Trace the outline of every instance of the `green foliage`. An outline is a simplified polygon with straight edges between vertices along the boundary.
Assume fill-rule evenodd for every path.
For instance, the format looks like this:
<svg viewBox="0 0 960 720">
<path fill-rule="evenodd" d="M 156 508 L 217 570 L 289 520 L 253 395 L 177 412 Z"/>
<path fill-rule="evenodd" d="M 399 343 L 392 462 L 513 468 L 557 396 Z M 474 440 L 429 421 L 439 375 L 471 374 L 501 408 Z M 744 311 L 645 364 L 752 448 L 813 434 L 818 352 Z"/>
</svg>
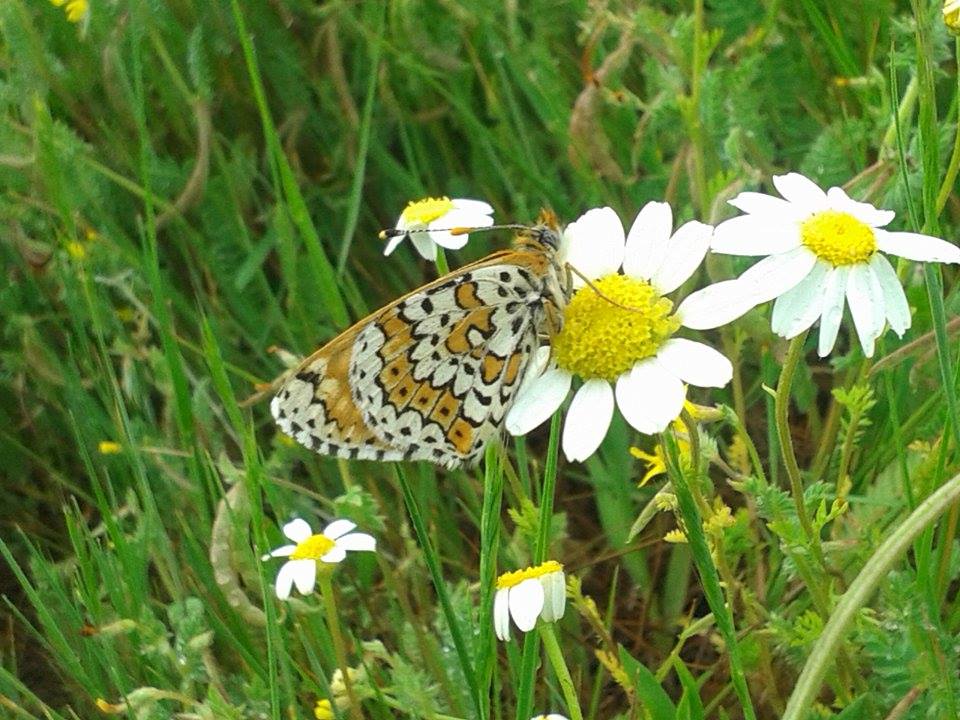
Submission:
<svg viewBox="0 0 960 720">
<path fill-rule="evenodd" d="M 786 3 L 750 1 L 384 3 L 96 1 L 79 24 L 48 0 L 3 0 L 0 13 L 0 452 L 5 502 L 0 514 L 5 640 L 0 651 L 0 696 L 10 717 L 86 718 L 108 711 L 136 718 L 309 718 L 318 699 L 334 698 L 341 718 L 351 714 L 338 653 L 354 673 L 364 717 L 499 718 L 569 710 L 563 688 L 534 635 L 505 645 L 491 636 L 492 577 L 548 557 L 563 561 L 576 591 L 556 632 L 587 720 L 750 717 L 744 687 L 759 718 L 783 717 L 794 682 L 865 563 L 916 507 L 957 473 L 957 268 L 897 264 L 914 320 L 905 338 L 886 332 L 871 363 L 863 359 L 848 315 L 831 359 L 805 355 L 792 382 L 789 431 L 800 468 L 802 495 L 790 487 L 768 393 L 780 374 L 787 346 L 770 332 L 767 306 L 705 337 L 735 360 L 736 385 L 715 391 L 690 390 L 691 401 L 733 407 L 725 422 L 702 421 L 693 460 L 680 429 L 651 442 L 616 418 L 599 452 L 582 465 L 560 459 L 553 492 L 554 445 L 538 430 L 506 454 L 506 472 L 403 467 L 320 458 L 278 435 L 266 409 L 267 386 L 295 361 L 373 309 L 436 277 L 406 244 L 386 260 L 377 236 L 411 199 L 427 195 L 487 198 L 502 222 L 529 222 L 546 206 L 568 223 L 589 207 L 609 204 L 628 222 L 647 200 L 669 200 L 676 221 L 719 222 L 735 213 L 725 202 L 743 190 L 771 191 L 770 176 L 794 170 L 898 214 L 889 227 L 957 238 L 957 49 L 934 2 Z M 941 526 L 924 529 L 873 598 L 854 613 L 809 718 L 960 717 L 957 515 L 949 512 Z M 377 555 L 353 553 L 333 576 L 341 649 L 317 594 L 279 603 L 271 585 L 283 560 L 258 558 L 286 541 L 279 528 L 294 516 L 318 526 L 343 516 L 377 537 Z M 745 270 L 755 260 L 712 254 L 682 294 Z M 645 469 L 628 455 L 631 445 L 653 452 L 659 441 L 669 446 L 668 471 L 638 490 Z M 508 245 L 505 232 L 477 234 L 448 260 L 454 268 Z M 686 529 L 689 545 L 660 542 L 676 526 Z M 670 481 L 672 504 L 654 497 Z"/>
</svg>

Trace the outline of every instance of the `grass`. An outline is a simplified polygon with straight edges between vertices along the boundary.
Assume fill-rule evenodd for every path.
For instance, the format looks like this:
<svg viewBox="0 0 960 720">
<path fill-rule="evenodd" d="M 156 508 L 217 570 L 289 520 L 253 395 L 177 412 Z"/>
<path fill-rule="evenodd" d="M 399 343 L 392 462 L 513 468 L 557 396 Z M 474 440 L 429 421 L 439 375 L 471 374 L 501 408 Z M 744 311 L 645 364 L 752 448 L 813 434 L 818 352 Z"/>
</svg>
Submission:
<svg viewBox="0 0 960 720">
<path fill-rule="evenodd" d="M 385 261 L 378 235 L 410 200 L 431 194 L 488 199 L 503 222 L 530 222 L 547 206 L 568 223 L 592 206 L 609 205 L 627 220 L 649 199 L 667 199 L 678 219 L 718 223 L 734 214 L 725 201 L 744 189 L 770 190 L 770 175 L 794 170 L 897 213 L 894 227 L 956 240 L 959 221 L 958 44 L 944 29 L 938 3 L 695 0 L 687 3 L 377 3 L 211 0 L 93 2 L 81 24 L 45 0 L 0 2 L 0 231 L 2 334 L 0 568 L 5 603 L 0 665 L 1 717 L 308 718 L 324 697 L 337 717 L 518 718 L 551 711 L 572 715 L 571 691 L 587 720 L 719 718 L 954 718 L 960 716 L 959 482 L 957 267 L 899 262 L 914 321 L 904 339 L 886 332 L 873 359 L 863 358 L 847 315 L 832 358 L 817 359 L 814 338 L 790 344 L 769 332 L 769 305 L 705 337 L 736 364 L 732 386 L 691 398 L 722 409 L 694 438 L 692 457 L 671 431 L 661 437 L 667 473 L 637 487 L 647 468 L 627 451 L 658 445 L 616 419 L 599 452 L 586 463 L 567 463 L 559 449 L 560 421 L 488 453 L 479 468 L 448 472 L 429 466 L 338 461 L 314 455 L 277 433 L 264 401 L 243 402 L 286 369 L 284 357 L 304 355 L 365 314 L 436 276 L 406 245 Z M 279 527 L 294 515 L 311 521 L 347 516 L 378 539 L 377 554 L 356 553 L 337 568 L 328 591 L 279 603 L 271 589 L 278 563 L 257 558 L 283 542 Z M 546 558 L 562 560 L 571 581 L 567 612 L 552 634 L 496 641 L 490 619 L 495 576 Z M 684 292 L 740 274 L 752 261 L 713 254 Z M 507 245 L 510 238 L 490 232 L 446 258 L 453 268 Z M 665 533 L 685 527 L 690 543 L 664 543 Z M 669 481 L 676 503 L 651 501 Z"/>
</svg>

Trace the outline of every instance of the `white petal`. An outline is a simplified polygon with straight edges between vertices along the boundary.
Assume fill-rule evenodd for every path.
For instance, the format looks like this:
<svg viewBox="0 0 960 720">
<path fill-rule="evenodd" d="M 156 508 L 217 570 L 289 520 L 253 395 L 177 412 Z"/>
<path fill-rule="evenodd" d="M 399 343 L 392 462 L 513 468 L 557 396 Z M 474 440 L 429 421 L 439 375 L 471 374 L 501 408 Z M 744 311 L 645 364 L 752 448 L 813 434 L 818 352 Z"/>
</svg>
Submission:
<svg viewBox="0 0 960 720">
<path fill-rule="evenodd" d="M 545 372 L 551 356 L 552 349 L 548 344 L 540 347 L 533 353 L 525 371 L 519 387 L 517 391 L 517 398 L 526 391 L 526 388 Z"/>
<path fill-rule="evenodd" d="M 453 199 L 452 204 L 455 209 L 465 211 L 475 215 L 492 215 L 494 211 L 493 207 L 487 202 L 471 199 Z"/>
<path fill-rule="evenodd" d="M 777 299 L 772 313 L 771 330 L 785 338 L 792 338 L 812 326 L 822 312 L 823 304 L 823 291 L 828 273 L 832 270 L 832 266 L 822 261 L 818 261 L 808 275 L 795 286 Z"/>
<path fill-rule="evenodd" d="M 648 280 L 658 268 L 661 263 L 664 248 L 671 234 L 673 219 L 670 204 L 663 202 L 648 202 L 640 211 L 633 223 L 627 237 L 623 266 L 624 272 L 631 277 Z"/>
<path fill-rule="evenodd" d="M 563 402 L 570 388 L 572 376 L 569 372 L 554 367 L 530 383 L 524 391 L 519 394 L 507 415 L 505 424 L 509 433 L 514 436 L 526 434 L 550 418 Z"/>
<path fill-rule="evenodd" d="M 679 378 L 660 366 L 656 359 L 652 358 L 639 363 L 630 371 L 622 375 L 617 381 L 615 394 L 618 407 L 628 423 L 641 432 L 651 434 L 663 431 L 682 411 L 685 394 L 683 384 Z"/>
<path fill-rule="evenodd" d="M 544 607 L 540 617 L 546 622 L 555 622 L 563 617 L 565 609 L 565 576 L 563 572 L 553 572 L 541 577 L 541 582 L 544 588 L 545 598 Z"/>
<path fill-rule="evenodd" d="M 703 387 L 723 387 L 731 380 L 733 371 L 732 364 L 722 353 L 702 343 L 682 338 L 671 338 L 661 347 L 656 356 L 658 364 L 688 384 Z"/>
<path fill-rule="evenodd" d="M 327 525 L 321 533 L 330 539 L 334 540 L 349 532 L 355 528 L 356 524 L 349 520 L 345 519 L 338 519 Z"/>
<path fill-rule="evenodd" d="M 726 254 L 749 256 L 771 255 L 786 252 L 801 245 L 801 236 L 798 223 L 790 217 L 775 218 L 761 215 L 743 215 L 720 223 L 714 230 L 711 247 L 714 252 Z"/>
<path fill-rule="evenodd" d="M 710 329 L 729 323 L 743 315 L 759 303 L 754 300 L 752 288 L 741 283 L 736 279 L 716 283 L 691 294 L 681 303 L 676 312 L 684 327 L 695 329 Z"/>
<path fill-rule="evenodd" d="M 295 560 L 288 563 L 293 566 L 293 580 L 294 584 L 300 593 L 305 595 L 311 593 L 314 588 L 317 568 L 317 564 L 315 560 Z"/>
<path fill-rule="evenodd" d="M 320 561 L 329 564 L 335 564 L 343 561 L 346 556 L 346 550 L 338 544 L 324 555 L 320 557 Z"/>
<path fill-rule="evenodd" d="M 394 235 L 394 236 L 390 238 L 385 247 L 383 252 L 384 256 L 389 256 L 402 242 L 408 236 L 403 234 Z"/>
<path fill-rule="evenodd" d="M 779 193 L 787 200 L 798 205 L 808 214 L 824 209 L 828 206 L 826 195 L 822 189 L 811 180 L 798 173 L 789 173 L 781 176 L 773 176 L 773 183 Z"/>
<path fill-rule="evenodd" d="M 798 218 L 797 208 L 784 199 L 762 193 L 745 191 L 728 201 L 729 204 L 748 214 L 762 215 L 783 220 L 790 218 Z"/>
<path fill-rule="evenodd" d="M 960 263 L 960 247 L 941 239 L 917 233 L 903 232 L 890 232 L 878 229 L 874 231 L 878 248 L 882 251 L 912 260 L 952 263 Z"/>
<path fill-rule="evenodd" d="M 591 280 L 616 272 L 622 263 L 624 255 L 624 233 L 621 221 L 614 211 L 608 207 L 590 209 L 564 230 L 561 256 L 561 260 L 567 263 Z M 574 287 L 580 287 L 586 283 L 574 273 L 573 280 Z"/>
<path fill-rule="evenodd" d="M 501 589 L 496 591 L 494 600 L 493 615 L 495 633 L 499 640 L 506 641 L 510 639 L 509 616 L 509 604 L 508 606 L 509 593 L 509 589 Z"/>
<path fill-rule="evenodd" d="M 802 246 L 787 252 L 765 258 L 743 273 L 737 281 L 749 287 L 754 296 L 755 305 L 766 302 L 784 293 L 795 286 L 806 277 L 817 263 L 817 256 L 806 247 Z"/>
<path fill-rule="evenodd" d="M 431 238 L 429 232 L 414 232 L 409 235 L 410 239 L 420 256 L 426 260 L 432 262 L 436 260 L 436 245 Z"/>
<path fill-rule="evenodd" d="M 309 524 L 302 519 L 296 518 L 283 526 L 282 530 L 285 536 L 296 543 L 300 543 L 310 537 L 313 533 Z"/>
<path fill-rule="evenodd" d="M 911 318 L 909 306 L 902 286 L 896 272 L 888 260 L 880 253 L 874 253 L 869 263 L 875 274 L 883 292 L 886 316 L 891 328 L 901 337 L 911 324 Z"/>
<path fill-rule="evenodd" d="M 538 579 L 530 578 L 523 581 L 509 589 L 509 607 L 511 616 L 519 629 L 525 633 L 533 629 L 544 605 L 544 590 Z"/>
<path fill-rule="evenodd" d="M 841 187 L 831 187 L 827 193 L 830 207 L 838 211 L 846 212 L 862 222 L 874 228 L 882 227 L 890 223 L 895 217 L 895 211 L 879 209 L 869 203 L 852 200 Z"/>
<path fill-rule="evenodd" d="M 350 533 L 339 538 L 336 543 L 337 547 L 341 548 L 348 551 L 376 551 L 376 541 L 374 537 L 365 533 Z"/>
<path fill-rule="evenodd" d="M 681 226 L 673 236 L 665 243 L 666 253 L 663 261 L 650 278 L 653 284 L 661 294 L 666 294 L 676 289 L 692 276 L 700 265 L 711 243 L 713 227 L 696 221 L 691 221 Z"/>
<path fill-rule="evenodd" d="M 595 452 L 604 438 L 612 418 L 614 407 L 614 397 L 612 389 L 608 381 L 600 379 L 591 379 L 586 381 L 576 393 L 567 412 L 562 439 L 563 450 L 568 460 L 582 462 Z"/>
<path fill-rule="evenodd" d="M 428 234 L 431 241 L 446 249 L 453 250 L 461 249 L 467 244 L 469 237 L 469 233 L 454 234 L 445 228 L 457 226 L 446 226 L 442 229 L 430 230 Z"/>
<path fill-rule="evenodd" d="M 824 357 L 830 353 L 834 347 L 839 328 L 843 315 L 844 302 L 848 275 L 849 275 L 849 266 L 842 266 L 833 269 L 827 276 L 823 297 L 823 306 L 818 347 L 818 353 L 820 357 Z"/>
<path fill-rule="evenodd" d="M 282 600 L 287 600 L 290 596 L 294 577 L 296 570 L 294 563 L 295 561 L 284 563 L 278 572 L 275 584 L 275 592 L 278 598 Z"/>
<path fill-rule="evenodd" d="M 884 304 L 883 291 L 870 266 L 865 263 L 851 266 L 846 291 L 846 299 L 851 311 L 855 327 L 866 357 L 873 357 L 875 339 L 882 333 L 886 315 Z"/>
<path fill-rule="evenodd" d="M 273 550 L 268 554 L 261 557 L 262 560 L 266 560 L 272 557 L 285 557 L 290 555 L 298 546 L 290 544 L 291 545 L 285 545 Z"/>
</svg>

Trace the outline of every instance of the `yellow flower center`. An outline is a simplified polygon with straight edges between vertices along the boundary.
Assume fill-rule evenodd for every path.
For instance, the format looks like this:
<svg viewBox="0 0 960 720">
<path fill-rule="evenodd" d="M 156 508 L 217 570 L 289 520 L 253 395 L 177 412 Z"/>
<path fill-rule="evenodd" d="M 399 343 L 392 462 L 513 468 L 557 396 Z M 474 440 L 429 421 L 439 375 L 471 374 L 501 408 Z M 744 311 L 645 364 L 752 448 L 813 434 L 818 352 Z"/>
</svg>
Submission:
<svg viewBox="0 0 960 720">
<path fill-rule="evenodd" d="M 821 259 L 835 266 L 851 265 L 866 262 L 878 248 L 873 229 L 848 213 L 832 210 L 826 210 L 813 215 L 801 224 L 801 232 L 802 242 Z"/>
<path fill-rule="evenodd" d="M 335 541 L 322 534 L 314 534 L 298 544 L 289 557 L 292 560 L 299 560 L 306 559 L 319 560 L 331 550 L 335 547 Z"/>
<path fill-rule="evenodd" d="M 517 585 L 525 580 L 536 578 L 555 572 L 562 572 L 564 566 L 556 561 L 551 560 L 538 565 L 515 571 L 505 573 L 498 577 L 496 584 L 496 588 L 500 590 L 512 587 Z"/>
<path fill-rule="evenodd" d="M 570 300 L 564 313 L 564 325 L 554 344 L 555 358 L 560 367 L 585 379 L 598 378 L 613 381 L 640 360 L 653 356 L 661 346 L 680 326 L 679 318 L 670 315 L 673 305 L 671 301 L 661 296 L 648 282 L 613 273 L 594 282 L 595 290 L 589 286 L 579 289 Z"/>
<path fill-rule="evenodd" d="M 447 196 L 437 198 L 427 198 L 417 201 L 411 201 L 403 211 L 401 215 L 402 220 L 409 226 L 416 225 L 427 225 L 450 211 L 453 207 L 453 203 Z"/>
</svg>

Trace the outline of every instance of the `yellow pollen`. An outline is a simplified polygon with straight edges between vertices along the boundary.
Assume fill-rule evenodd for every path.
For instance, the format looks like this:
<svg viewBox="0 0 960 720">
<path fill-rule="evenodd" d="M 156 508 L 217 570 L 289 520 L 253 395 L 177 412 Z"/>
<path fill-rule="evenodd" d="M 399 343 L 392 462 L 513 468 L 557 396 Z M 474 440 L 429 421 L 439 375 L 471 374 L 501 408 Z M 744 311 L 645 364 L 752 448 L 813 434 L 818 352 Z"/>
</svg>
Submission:
<svg viewBox="0 0 960 720">
<path fill-rule="evenodd" d="M 671 301 L 663 297 L 647 282 L 618 274 L 611 274 L 592 283 L 596 290 L 587 285 L 576 292 L 565 309 L 563 326 L 555 341 L 555 358 L 559 366 L 585 379 L 599 378 L 613 381 L 639 361 L 655 355 L 661 346 L 680 326 L 679 318 L 670 315 L 673 305 Z"/>
<path fill-rule="evenodd" d="M 800 225 L 802 242 L 821 259 L 835 266 L 853 265 L 866 262 L 878 248 L 873 229 L 848 213 L 832 210 L 826 210 L 814 214 Z"/>
<path fill-rule="evenodd" d="M 306 559 L 319 560 L 331 550 L 335 547 L 335 542 L 328 537 L 322 534 L 314 534 L 298 544 L 289 557 L 292 560 L 301 560 Z"/>
<path fill-rule="evenodd" d="M 408 226 L 419 225 L 427 225 L 450 211 L 455 206 L 448 196 L 437 198 L 427 198 L 417 201 L 411 201 L 403 211 L 401 217 Z"/>
<path fill-rule="evenodd" d="M 552 573 L 563 571 L 563 565 L 556 561 L 551 560 L 538 565 L 515 571 L 505 573 L 498 577 L 496 584 L 498 590 L 509 588 L 517 585 L 525 580 L 536 578 Z"/>
</svg>

